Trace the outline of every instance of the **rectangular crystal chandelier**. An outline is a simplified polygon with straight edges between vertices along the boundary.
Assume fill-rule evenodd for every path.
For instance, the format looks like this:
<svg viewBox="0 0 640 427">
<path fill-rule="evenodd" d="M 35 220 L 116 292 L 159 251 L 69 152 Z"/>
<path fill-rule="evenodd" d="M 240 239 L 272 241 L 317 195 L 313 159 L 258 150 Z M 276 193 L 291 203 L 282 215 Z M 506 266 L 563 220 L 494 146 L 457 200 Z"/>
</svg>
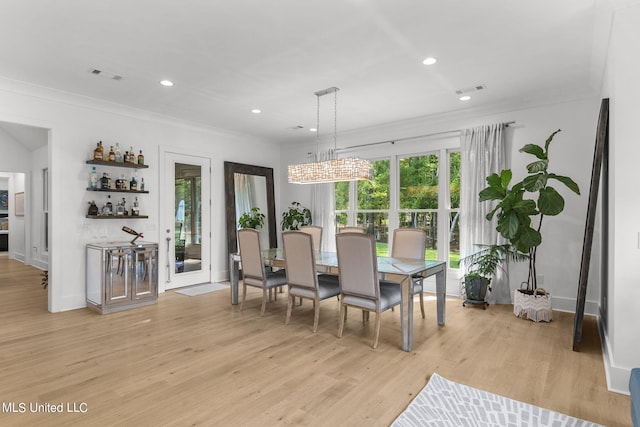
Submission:
<svg viewBox="0 0 640 427">
<path fill-rule="evenodd" d="M 288 166 L 288 182 L 299 184 L 310 184 L 362 180 L 367 180 L 371 179 L 371 165 L 369 161 L 363 159 L 351 157 L 345 158 L 337 158 L 335 151 L 337 140 L 337 91 L 339 90 L 336 86 L 314 93 L 317 97 L 317 125 L 316 132 L 319 132 L 320 97 L 330 93 L 334 93 L 334 150 L 331 151 L 331 159 L 320 161 L 316 161 Z"/>
<path fill-rule="evenodd" d="M 348 181 L 361 180 L 367 180 L 371 179 L 371 166 L 368 160 L 357 158 L 344 158 L 340 159 L 334 159 L 318 162 L 313 162 L 288 166 L 288 183 L 307 184 Z"/>
</svg>

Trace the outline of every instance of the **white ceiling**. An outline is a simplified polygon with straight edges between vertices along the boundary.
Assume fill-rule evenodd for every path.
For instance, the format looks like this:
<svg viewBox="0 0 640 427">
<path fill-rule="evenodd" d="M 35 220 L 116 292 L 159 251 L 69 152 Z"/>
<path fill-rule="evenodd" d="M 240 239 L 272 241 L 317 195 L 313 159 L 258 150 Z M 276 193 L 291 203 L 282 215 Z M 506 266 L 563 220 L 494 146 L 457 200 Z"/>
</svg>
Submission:
<svg viewBox="0 0 640 427">
<path fill-rule="evenodd" d="M 163 0 L 60 0 L 0 0 L 0 76 L 127 105 L 214 127 L 249 133 L 272 141 L 289 142 L 315 138 L 307 129 L 316 125 L 316 90 L 338 86 L 338 129 L 343 131 L 454 111 L 482 107 L 519 105 L 579 97 L 598 92 L 604 58 L 595 47 L 597 0 L 306 0 L 188 0 L 183 2 Z M 322 97 L 321 129 L 332 128 L 333 99 Z M 469 102 L 459 101 L 455 90 L 486 84 L 486 90 L 475 93 Z M 123 80 L 116 81 L 89 74 L 93 68 L 121 75 Z M 438 64 L 428 67 L 421 63 L 426 56 L 437 56 Z M 173 79 L 175 86 L 168 89 L 157 84 L 163 78 Z M 251 108 L 261 108 L 262 114 L 251 114 Z M 290 129 L 302 125 L 304 130 Z"/>
</svg>

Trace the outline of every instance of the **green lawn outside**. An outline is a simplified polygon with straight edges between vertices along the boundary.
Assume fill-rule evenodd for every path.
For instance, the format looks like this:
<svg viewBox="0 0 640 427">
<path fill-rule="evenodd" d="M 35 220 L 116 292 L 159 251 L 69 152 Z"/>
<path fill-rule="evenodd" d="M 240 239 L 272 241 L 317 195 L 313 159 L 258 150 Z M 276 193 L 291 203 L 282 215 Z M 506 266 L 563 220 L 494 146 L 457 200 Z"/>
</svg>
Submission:
<svg viewBox="0 0 640 427">
<path fill-rule="evenodd" d="M 376 252 L 378 256 L 388 256 L 388 243 L 380 242 L 376 242 Z M 459 253 L 451 253 L 449 261 L 449 268 L 459 268 L 460 262 L 460 257 Z M 435 249 L 427 249 L 425 252 L 425 259 L 430 260 L 437 260 L 437 253 Z"/>
</svg>

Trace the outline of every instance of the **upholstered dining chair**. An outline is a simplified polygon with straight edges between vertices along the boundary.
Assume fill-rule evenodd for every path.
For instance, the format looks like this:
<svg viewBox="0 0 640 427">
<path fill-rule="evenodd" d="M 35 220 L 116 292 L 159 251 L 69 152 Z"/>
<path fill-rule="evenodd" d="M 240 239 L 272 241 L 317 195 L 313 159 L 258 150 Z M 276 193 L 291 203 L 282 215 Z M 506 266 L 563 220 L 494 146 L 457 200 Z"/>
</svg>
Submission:
<svg viewBox="0 0 640 427">
<path fill-rule="evenodd" d="M 426 232 L 418 228 L 401 228 L 393 230 L 392 247 L 390 256 L 394 258 L 404 258 L 420 260 L 424 260 L 426 245 Z M 423 278 L 419 276 L 412 277 L 413 282 L 413 295 L 419 294 L 420 300 L 420 305 L 422 318 L 425 318 L 424 300 L 423 291 Z M 387 285 L 391 287 L 396 285 Z"/>
<path fill-rule="evenodd" d="M 313 237 L 313 248 L 316 252 L 321 250 L 322 238 L 323 228 L 319 226 L 309 225 L 300 227 L 299 231 L 309 234 Z"/>
<path fill-rule="evenodd" d="M 261 316 L 264 315 L 267 301 L 268 290 L 276 288 L 285 285 L 287 281 L 285 270 L 278 270 L 277 272 L 267 271 L 264 265 L 258 231 L 254 229 L 240 229 L 237 234 L 242 267 L 243 281 L 243 294 L 240 309 L 242 312 L 246 296 L 247 285 L 263 289 L 263 294 L 261 310 Z"/>
<path fill-rule="evenodd" d="M 362 233 L 366 233 L 366 231 L 364 228 L 355 226 L 345 226 L 347 227 L 342 227 L 338 229 L 338 233 L 346 233 L 353 232 Z"/>
<path fill-rule="evenodd" d="M 348 306 L 356 307 L 363 310 L 363 313 L 375 312 L 375 333 L 372 347 L 377 349 L 380 329 L 380 317 L 381 313 L 401 303 L 401 289 L 400 285 L 381 287 L 378 277 L 376 244 L 374 236 L 362 233 L 351 233 L 341 233 L 336 236 L 337 255 L 338 259 L 341 302 L 340 308 L 340 320 L 338 337 L 342 337 L 346 320 Z"/>
<path fill-rule="evenodd" d="M 294 303 L 296 297 L 312 299 L 314 309 L 314 317 L 313 332 L 316 333 L 319 321 L 320 301 L 334 296 L 338 296 L 340 292 L 338 280 L 324 280 L 322 276 L 316 275 L 313 235 L 300 231 L 289 231 L 282 234 L 286 264 L 286 272 L 288 287 L 288 304 L 285 324 L 289 324 Z"/>
</svg>

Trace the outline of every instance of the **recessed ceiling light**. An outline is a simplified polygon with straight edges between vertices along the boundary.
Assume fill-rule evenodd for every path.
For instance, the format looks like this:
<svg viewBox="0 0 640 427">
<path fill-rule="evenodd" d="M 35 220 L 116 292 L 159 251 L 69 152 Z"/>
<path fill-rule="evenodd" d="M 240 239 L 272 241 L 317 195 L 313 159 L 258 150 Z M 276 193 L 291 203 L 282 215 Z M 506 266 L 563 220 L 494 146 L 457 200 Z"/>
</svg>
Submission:
<svg viewBox="0 0 640 427">
<path fill-rule="evenodd" d="M 164 79 L 166 80 L 160 80 L 160 84 L 166 87 L 170 87 L 174 85 L 172 81 Z"/>
<path fill-rule="evenodd" d="M 310 128 L 309 131 L 312 132 L 317 132 L 317 129 L 315 128 Z"/>
<path fill-rule="evenodd" d="M 426 65 L 432 65 L 436 63 L 437 61 L 437 59 L 433 57 L 427 57 L 427 58 L 423 60 L 423 64 Z"/>
<path fill-rule="evenodd" d="M 466 95 L 459 97 L 459 100 L 463 101 L 467 101 L 471 99 L 471 96 L 467 95 Z"/>
<path fill-rule="evenodd" d="M 261 110 L 259 109 L 253 109 L 250 111 L 254 114 L 260 114 L 261 112 Z"/>
</svg>

